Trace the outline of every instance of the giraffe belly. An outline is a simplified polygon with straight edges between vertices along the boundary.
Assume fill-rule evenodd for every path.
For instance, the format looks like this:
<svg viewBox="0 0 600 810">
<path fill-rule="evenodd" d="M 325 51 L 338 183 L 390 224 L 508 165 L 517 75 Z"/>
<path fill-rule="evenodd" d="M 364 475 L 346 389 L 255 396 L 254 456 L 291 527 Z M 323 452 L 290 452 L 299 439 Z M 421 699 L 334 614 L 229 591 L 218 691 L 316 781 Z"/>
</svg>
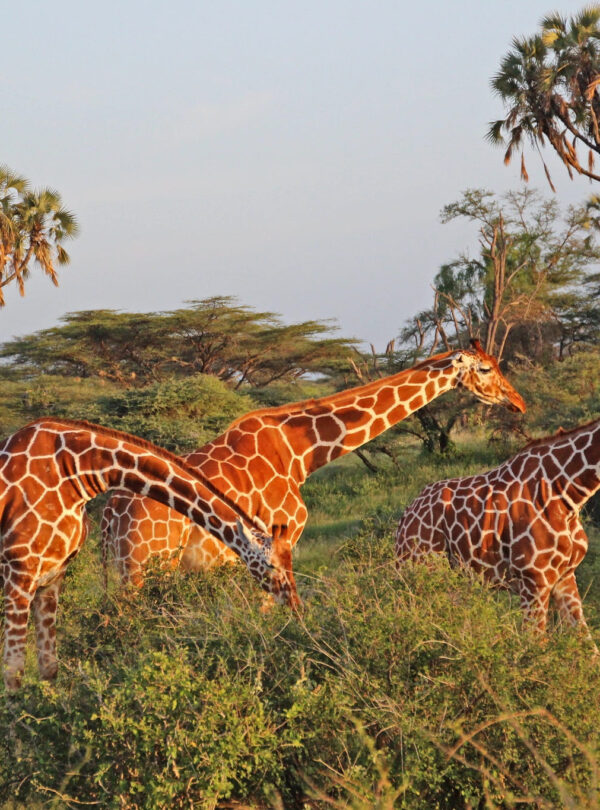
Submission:
<svg viewBox="0 0 600 810">
<path fill-rule="evenodd" d="M 189 539 L 182 554 L 180 566 L 185 571 L 205 571 L 228 562 L 235 562 L 239 559 L 238 555 L 224 544 L 220 542 L 209 533 L 199 527 L 193 526 L 190 531 Z"/>
<path fill-rule="evenodd" d="M 62 575 L 66 563 L 62 562 L 61 564 L 55 566 L 44 572 L 36 581 L 38 588 L 42 588 L 52 584 L 58 577 Z"/>
</svg>

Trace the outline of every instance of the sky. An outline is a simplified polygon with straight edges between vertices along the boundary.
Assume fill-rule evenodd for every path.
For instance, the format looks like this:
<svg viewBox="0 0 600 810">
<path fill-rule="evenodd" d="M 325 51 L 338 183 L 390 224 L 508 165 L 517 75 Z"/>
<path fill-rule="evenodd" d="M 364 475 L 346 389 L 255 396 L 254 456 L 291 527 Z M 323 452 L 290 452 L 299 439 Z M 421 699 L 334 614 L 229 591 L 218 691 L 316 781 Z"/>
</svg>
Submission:
<svg viewBox="0 0 600 810">
<path fill-rule="evenodd" d="M 501 152 L 483 138 L 490 121 L 502 117 L 503 107 L 489 85 L 514 37 L 536 33 L 541 16 L 557 9 L 566 16 L 578 12 L 585 3 L 545 0 L 465 0 L 407 3 L 396 0 L 217 0 L 126 0 L 91 3 L 31 0 L 3 9 L 3 41 L 0 80 L 2 111 L 0 162 L 27 177 L 35 187 L 54 187 L 81 223 L 80 236 L 68 245 L 72 263 L 61 271 L 58 289 L 36 271 L 21 299 L 14 288 L 6 288 L 7 305 L 0 313 L 0 341 L 52 326 L 68 311 L 109 308 L 127 312 L 175 309 L 188 300 L 227 295 L 255 309 L 279 314 L 285 323 L 331 319 L 341 335 L 371 342 L 381 351 L 409 317 L 432 302 L 431 282 L 440 265 L 477 246 L 476 227 L 465 222 L 440 223 L 439 210 L 471 186 L 502 192 L 520 187 L 519 162 L 505 168 Z M 572 183 L 549 154 L 548 160 L 561 204 L 581 202 L 591 190 L 582 178 Z M 526 153 L 531 186 L 551 195 L 538 160 Z"/>
</svg>

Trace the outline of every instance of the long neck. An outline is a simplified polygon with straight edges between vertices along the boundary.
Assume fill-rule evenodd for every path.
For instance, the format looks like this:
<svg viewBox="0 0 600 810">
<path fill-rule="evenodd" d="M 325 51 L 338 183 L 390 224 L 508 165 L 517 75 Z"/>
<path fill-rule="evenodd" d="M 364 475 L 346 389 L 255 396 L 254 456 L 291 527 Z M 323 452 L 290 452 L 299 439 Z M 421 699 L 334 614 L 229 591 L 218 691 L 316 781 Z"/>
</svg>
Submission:
<svg viewBox="0 0 600 810">
<path fill-rule="evenodd" d="M 573 431 L 568 432 L 546 443 L 542 442 L 530 448 L 530 454 L 541 456 L 541 463 L 555 493 L 559 494 L 578 511 L 600 488 L 600 419 L 596 421 Z"/>
<path fill-rule="evenodd" d="M 445 392 L 456 386 L 457 376 L 450 354 L 443 354 L 395 375 L 304 404 L 299 408 L 277 417 L 288 444 L 299 461 L 299 477 L 303 480 L 321 466 L 363 445 Z"/>
<path fill-rule="evenodd" d="M 197 473 L 174 455 L 132 436 L 86 423 L 64 420 L 43 419 L 27 427 L 38 431 L 31 444 L 30 451 L 35 456 L 37 447 L 47 455 L 49 434 L 61 480 L 68 480 L 84 503 L 110 488 L 123 488 L 161 502 L 209 530 L 248 562 L 256 559 L 257 546 L 245 542 L 237 528 L 238 520 L 261 531 L 261 527 L 205 480 L 201 480 Z"/>
</svg>

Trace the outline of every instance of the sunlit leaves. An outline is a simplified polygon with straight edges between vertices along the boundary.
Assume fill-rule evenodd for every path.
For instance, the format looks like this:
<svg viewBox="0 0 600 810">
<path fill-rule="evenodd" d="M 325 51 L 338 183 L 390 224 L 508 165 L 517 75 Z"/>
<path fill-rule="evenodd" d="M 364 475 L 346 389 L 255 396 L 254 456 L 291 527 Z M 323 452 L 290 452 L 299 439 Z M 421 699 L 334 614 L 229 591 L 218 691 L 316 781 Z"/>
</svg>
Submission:
<svg viewBox="0 0 600 810">
<path fill-rule="evenodd" d="M 509 163 L 516 149 L 521 149 L 527 143 L 536 148 L 550 144 L 573 178 L 575 172 L 600 181 L 588 152 L 600 152 L 600 130 L 598 124 L 600 113 L 600 97 L 597 92 L 600 79 L 600 5 L 585 7 L 579 14 L 567 19 L 556 13 L 547 16 L 541 21 L 540 32 L 534 36 L 514 39 L 511 50 L 501 61 L 500 69 L 491 82 L 492 88 L 500 97 L 506 109 L 506 116 L 490 124 L 487 137 L 492 143 L 505 145 L 504 160 Z M 554 191 L 548 168 L 544 162 L 545 173 Z M 522 170 L 522 177 L 527 181 L 527 172 Z"/>
</svg>

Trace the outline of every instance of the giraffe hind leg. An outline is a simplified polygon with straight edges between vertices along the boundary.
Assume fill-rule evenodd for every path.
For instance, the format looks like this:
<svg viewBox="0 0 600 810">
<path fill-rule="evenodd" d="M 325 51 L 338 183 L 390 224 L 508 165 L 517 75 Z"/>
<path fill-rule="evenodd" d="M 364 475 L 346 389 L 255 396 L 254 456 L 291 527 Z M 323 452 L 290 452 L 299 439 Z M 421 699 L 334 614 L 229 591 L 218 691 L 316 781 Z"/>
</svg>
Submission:
<svg viewBox="0 0 600 810">
<path fill-rule="evenodd" d="M 48 585 L 38 589 L 33 600 L 32 606 L 36 637 L 37 658 L 40 675 L 43 679 L 52 680 L 57 676 L 58 662 L 56 654 L 56 616 L 59 597 L 65 573 L 63 569 L 53 581 Z"/>
</svg>

